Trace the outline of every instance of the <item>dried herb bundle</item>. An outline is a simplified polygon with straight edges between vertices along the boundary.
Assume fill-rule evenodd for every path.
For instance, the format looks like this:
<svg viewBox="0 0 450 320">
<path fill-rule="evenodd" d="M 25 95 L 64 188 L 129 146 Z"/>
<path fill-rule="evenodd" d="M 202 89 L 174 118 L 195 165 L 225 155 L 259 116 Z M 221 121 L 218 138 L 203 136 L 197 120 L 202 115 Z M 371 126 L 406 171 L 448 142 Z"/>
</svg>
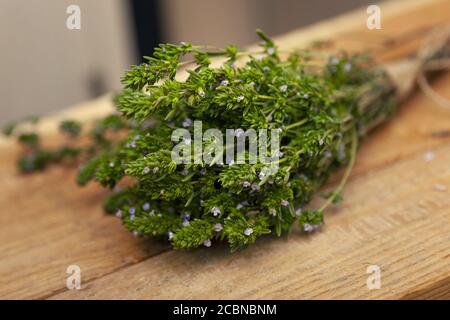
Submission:
<svg viewBox="0 0 450 320">
<path fill-rule="evenodd" d="M 282 54 L 267 36 L 258 30 L 262 42 L 260 52 L 241 52 L 232 44 L 222 51 L 195 46 L 188 43 L 160 45 L 146 63 L 131 67 L 122 80 L 125 89 L 115 98 L 119 115 L 112 115 L 97 123 L 90 133 L 91 143 L 86 146 L 70 147 L 66 146 L 54 152 L 41 148 L 36 134 L 19 134 L 19 140 L 28 146 L 28 154 L 18 162 L 22 170 L 29 171 L 43 168 L 49 163 L 76 156 L 90 158 L 80 169 L 78 181 L 82 186 L 92 180 L 114 190 L 105 203 L 105 209 L 121 217 L 127 229 L 136 235 L 168 238 L 175 248 L 192 248 L 211 245 L 215 240 L 225 240 L 234 249 L 250 244 L 263 234 L 274 233 L 279 236 L 289 231 L 296 222 L 304 232 L 311 232 L 323 224 L 323 211 L 329 204 L 340 200 L 340 192 L 353 165 L 358 140 L 373 127 L 391 116 L 395 107 L 395 92 L 393 84 L 382 70 L 373 67 L 372 61 L 364 56 L 334 56 L 318 62 L 315 52 L 301 51 Z M 174 145 L 170 136 L 176 128 L 192 129 L 195 120 L 202 120 L 203 128 L 278 129 L 282 138 L 278 172 L 266 175 L 265 164 L 175 164 L 170 156 Z M 337 189 L 328 195 L 324 205 L 317 210 L 302 209 L 334 169 L 345 164 L 349 167 Z M 72 137 L 78 136 L 82 130 L 80 124 L 68 120 L 61 125 L 61 129 Z M 190 65 L 186 80 L 179 80 L 177 76 L 180 66 Z M 221 66 L 213 67 L 210 58 L 222 55 L 225 59 Z M 125 131 L 127 138 L 110 137 L 110 131 Z"/>
</svg>

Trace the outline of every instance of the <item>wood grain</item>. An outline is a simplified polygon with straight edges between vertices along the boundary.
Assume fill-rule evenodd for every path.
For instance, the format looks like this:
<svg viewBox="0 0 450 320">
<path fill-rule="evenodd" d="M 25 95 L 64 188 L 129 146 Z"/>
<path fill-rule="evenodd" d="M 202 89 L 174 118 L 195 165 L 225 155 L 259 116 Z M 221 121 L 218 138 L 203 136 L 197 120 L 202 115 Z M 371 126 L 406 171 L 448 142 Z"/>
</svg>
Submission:
<svg viewBox="0 0 450 320">
<path fill-rule="evenodd" d="M 0 139 L 0 205 L 3 209 L 0 218 L 0 298 L 34 298 L 70 299 L 127 298 L 139 299 L 158 298 L 280 298 L 450 298 L 450 135 L 441 134 L 450 131 L 450 112 L 437 106 L 418 91 L 411 99 L 402 106 L 394 120 L 377 129 L 363 144 L 358 154 L 357 164 L 344 193 L 345 202 L 326 213 L 327 224 L 321 232 L 310 236 L 303 236 L 295 232 L 287 239 L 265 238 L 249 249 L 233 254 L 223 247 L 186 252 L 168 250 L 167 245 L 154 241 L 133 238 L 115 218 L 103 214 L 100 203 L 106 192 L 94 185 L 81 189 L 74 183 L 77 167 L 52 167 L 44 173 L 22 176 L 16 172 L 14 162 L 19 150 L 10 140 Z M 327 50 L 360 50 L 368 47 L 381 62 L 407 57 L 418 50 L 426 35 L 432 28 L 450 22 L 450 1 L 427 0 L 403 1 L 381 3 L 383 30 L 368 31 L 365 27 L 366 14 L 364 9 L 280 37 L 277 41 L 282 48 L 304 47 L 314 40 L 327 40 Z M 111 111 L 112 106 L 108 96 L 43 120 L 39 129 L 48 134 L 54 132 L 60 119 L 72 117 L 86 121 Z M 67 266 L 78 264 L 82 271 L 82 290 L 68 291 L 65 286 Z M 378 290 L 368 290 L 366 286 L 366 267 L 372 264 L 380 265 L 382 272 L 382 287 Z M 450 74 L 438 79 L 434 85 L 439 92 L 450 97 Z M 428 151 L 435 152 L 434 160 L 426 162 L 423 154 Z M 446 186 L 444 191 L 436 191 L 436 185 Z M 326 188 L 334 184 L 332 179 Z"/>
</svg>

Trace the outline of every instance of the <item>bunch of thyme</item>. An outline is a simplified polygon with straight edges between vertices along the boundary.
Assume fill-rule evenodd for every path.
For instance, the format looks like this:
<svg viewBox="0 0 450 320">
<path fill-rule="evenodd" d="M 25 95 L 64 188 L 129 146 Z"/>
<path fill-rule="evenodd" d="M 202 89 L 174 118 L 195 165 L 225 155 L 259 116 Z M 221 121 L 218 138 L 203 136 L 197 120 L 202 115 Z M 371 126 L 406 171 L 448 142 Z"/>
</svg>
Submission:
<svg viewBox="0 0 450 320">
<path fill-rule="evenodd" d="M 31 142 L 32 152 L 21 166 L 26 171 L 43 167 L 48 161 L 35 159 L 43 152 L 51 160 L 58 160 L 64 155 L 74 156 L 86 151 L 90 158 L 80 169 L 78 181 L 82 186 L 92 179 L 114 190 L 105 203 L 106 210 L 119 216 L 128 230 L 136 235 L 168 238 L 174 248 L 209 247 L 216 240 L 226 240 L 233 250 L 252 243 L 261 235 L 273 233 L 278 236 L 289 231 L 296 222 L 304 232 L 311 232 L 323 224 L 323 211 L 329 204 L 340 200 L 340 193 L 353 165 L 358 141 L 369 129 L 388 118 L 394 112 L 394 89 L 385 73 L 373 67 L 373 63 L 365 56 L 336 55 L 317 65 L 314 52 L 298 51 L 287 54 L 281 53 L 273 41 L 258 30 L 262 42 L 260 52 L 239 52 L 236 46 L 230 45 L 224 50 L 213 50 L 185 43 L 175 44 L 161 44 L 143 64 L 131 67 L 122 80 L 125 88 L 115 99 L 120 116 L 111 116 L 96 126 L 91 134 L 95 141 L 90 147 L 82 149 L 66 149 L 51 153 L 37 148 L 37 141 Z M 174 145 L 170 137 L 175 128 L 185 128 L 193 132 L 193 121 L 202 121 L 203 128 L 278 129 L 281 136 L 279 168 L 276 172 L 267 174 L 264 164 L 198 164 L 192 163 L 176 164 L 170 156 Z M 304 206 L 335 168 L 345 164 L 349 165 L 342 181 L 318 210 L 305 210 Z M 105 129 L 126 129 L 127 135 L 125 139 L 110 141 L 105 137 Z M 76 123 L 67 122 L 60 127 L 72 136 L 79 135 L 80 129 Z M 183 65 L 192 65 L 185 80 L 179 80 L 177 74 Z M 223 64 L 213 68 L 210 59 L 217 56 L 225 57 Z"/>
</svg>

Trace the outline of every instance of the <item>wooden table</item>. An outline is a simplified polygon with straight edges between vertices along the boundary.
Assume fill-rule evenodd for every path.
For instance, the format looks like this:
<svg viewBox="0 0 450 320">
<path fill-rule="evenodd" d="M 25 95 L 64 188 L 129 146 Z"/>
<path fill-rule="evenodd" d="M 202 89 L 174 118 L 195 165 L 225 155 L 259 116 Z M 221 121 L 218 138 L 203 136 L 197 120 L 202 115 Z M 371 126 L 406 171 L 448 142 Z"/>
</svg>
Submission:
<svg viewBox="0 0 450 320">
<path fill-rule="evenodd" d="M 100 207 L 106 192 L 94 184 L 82 189 L 75 184 L 76 168 L 55 165 L 42 173 L 24 176 L 16 172 L 15 161 L 20 149 L 6 138 L 0 141 L 0 298 L 63 299 L 141 299 L 204 298 L 227 299 L 265 298 L 269 299 L 350 298 L 374 299 L 425 298 L 450 298 L 450 111 L 436 105 L 426 96 L 418 91 L 400 107 L 399 113 L 392 121 L 377 129 L 362 145 L 358 153 L 357 164 L 345 189 L 343 203 L 326 212 L 326 225 L 321 232 L 307 236 L 294 233 L 287 238 L 266 237 L 248 249 L 231 254 L 226 247 L 173 252 L 165 243 L 135 238 L 125 230 L 117 218 L 105 215 Z M 351 50 L 367 48 L 382 62 L 409 56 L 418 49 L 425 35 L 435 27 L 450 22 L 450 1 L 427 0 L 423 1 L 395 1 L 381 4 L 382 30 L 368 30 L 365 25 L 367 16 L 365 8 L 302 30 L 295 31 L 276 40 L 282 48 L 302 47 L 314 40 L 329 40 L 326 46 Z M 112 107 L 108 96 L 42 120 L 40 129 L 49 134 L 54 131 L 59 119 L 68 117 L 88 120 L 110 111 Z M 67 290 L 66 285 L 68 265 L 78 265 L 81 269 L 82 290 Z M 381 289 L 369 290 L 366 285 L 369 265 L 378 265 L 381 271 Z M 445 74 L 433 84 L 436 90 L 450 98 L 450 74 Z"/>
</svg>

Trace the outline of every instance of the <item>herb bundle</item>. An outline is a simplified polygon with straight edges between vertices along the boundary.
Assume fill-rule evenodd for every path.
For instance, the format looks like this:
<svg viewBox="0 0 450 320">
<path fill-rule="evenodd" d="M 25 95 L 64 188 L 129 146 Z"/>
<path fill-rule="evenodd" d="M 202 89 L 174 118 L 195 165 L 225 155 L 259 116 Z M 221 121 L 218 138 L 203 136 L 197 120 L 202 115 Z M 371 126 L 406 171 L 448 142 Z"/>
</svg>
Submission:
<svg viewBox="0 0 450 320">
<path fill-rule="evenodd" d="M 227 241 L 233 250 L 251 244 L 261 235 L 273 233 L 279 236 L 289 231 L 295 223 L 305 232 L 312 232 L 323 224 L 323 210 L 330 204 L 340 200 L 340 193 L 354 162 L 358 140 L 376 125 L 386 120 L 393 114 L 395 106 L 395 87 L 383 71 L 373 67 L 373 62 L 367 57 L 359 55 L 349 56 L 344 54 L 325 58 L 311 51 L 280 52 L 272 40 L 257 30 L 262 42 L 260 52 L 240 52 L 235 45 L 230 45 L 224 50 L 214 50 L 185 43 L 160 45 L 144 64 L 131 67 L 121 80 L 125 88 L 115 99 L 119 114 L 110 116 L 98 122 L 90 133 L 91 144 L 79 146 L 65 146 L 55 151 L 46 150 L 40 147 L 37 134 L 19 134 L 19 141 L 27 145 L 28 153 L 19 162 L 20 168 L 26 172 L 44 168 L 49 163 L 72 157 L 88 158 L 79 171 L 78 182 L 82 186 L 92 180 L 114 190 L 104 204 L 106 210 L 119 216 L 128 230 L 139 236 L 150 236 L 169 239 L 174 248 L 208 247 L 217 240 Z M 175 129 L 182 128 L 193 131 L 193 121 L 202 121 L 204 131 L 209 128 L 278 129 L 281 137 L 279 168 L 276 172 L 268 174 L 264 164 L 201 164 L 189 163 L 176 165 L 170 156 L 174 145 L 170 137 Z M 335 190 L 326 195 L 325 205 L 316 210 L 307 210 L 303 208 L 334 169 L 343 165 L 348 166 L 341 182 Z M 71 137 L 77 137 L 81 131 L 80 123 L 67 121 L 61 124 L 61 129 Z M 178 76 L 180 67 L 189 66 L 186 79 L 180 80 Z M 212 66 L 211 57 L 224 57 L 222 65 Z M 207 146 L 210 141 L 204 140 L 202 145 Z"/>
</svg>

